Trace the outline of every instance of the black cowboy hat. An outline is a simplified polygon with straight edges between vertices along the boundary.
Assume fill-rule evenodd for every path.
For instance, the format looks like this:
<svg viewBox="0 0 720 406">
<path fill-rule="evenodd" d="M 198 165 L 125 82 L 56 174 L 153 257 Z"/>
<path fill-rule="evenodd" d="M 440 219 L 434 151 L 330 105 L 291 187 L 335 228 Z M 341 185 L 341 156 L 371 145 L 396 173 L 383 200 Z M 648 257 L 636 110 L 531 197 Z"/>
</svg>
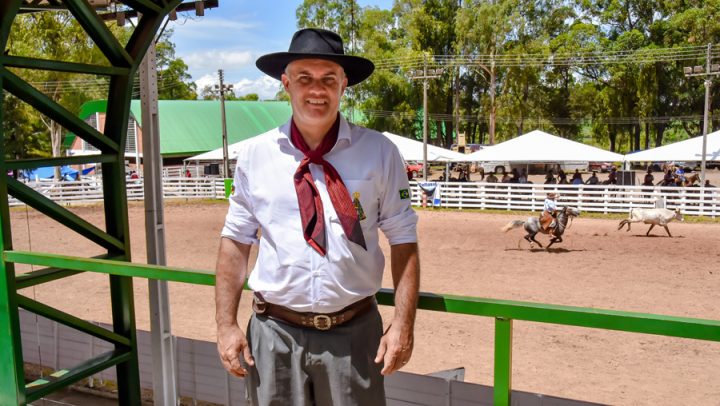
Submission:
<svg viewBox="0 0 720 406">
<path fill-rule="evenodd" d="M 374 70 L 374 64 L 368 59 L 344 54 L 342 39 L 339 35 L 331 31 L 315 28 L 306 28 L 298 31 L 294 34 L 287 53 L 281 52 L 264 55 L 257 59 L 256 66 L 264 73 L 276 79 L 280 80 L 287 65 L 292 62 L 299 59 L 323 59 L 333 61 L 343 68 L 348 80 L 348 87 L 361 82 L 371 75 Z"/>
</svg>

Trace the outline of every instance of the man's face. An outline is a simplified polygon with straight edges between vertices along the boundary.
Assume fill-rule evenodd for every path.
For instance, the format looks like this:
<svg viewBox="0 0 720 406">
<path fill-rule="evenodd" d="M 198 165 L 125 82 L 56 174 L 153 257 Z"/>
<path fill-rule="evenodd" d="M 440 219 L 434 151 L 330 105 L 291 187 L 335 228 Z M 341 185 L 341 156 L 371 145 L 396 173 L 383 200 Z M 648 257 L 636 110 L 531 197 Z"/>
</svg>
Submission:
<svg viewBox="0 0 720 406">
<path fill-rule="evenodd" d="M 324 124 L 330 121 L 334 122 L 339 108 L 340 100 L 347 85 L 347 79 L 341 66 L 331 61 L 320 59 L 300 59 L 290 63 L 281 78 L 284 88 L 290 96 L 294 119 L 296 123 L 309 124 Z"/>
</svg>

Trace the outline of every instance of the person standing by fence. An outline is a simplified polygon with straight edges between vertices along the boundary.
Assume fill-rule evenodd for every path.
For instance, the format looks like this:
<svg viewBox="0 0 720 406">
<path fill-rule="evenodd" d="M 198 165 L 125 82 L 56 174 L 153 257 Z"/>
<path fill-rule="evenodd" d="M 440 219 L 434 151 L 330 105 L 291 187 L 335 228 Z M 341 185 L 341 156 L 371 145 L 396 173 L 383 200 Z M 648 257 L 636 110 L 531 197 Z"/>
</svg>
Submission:
<svg viewBox="0 0 720 406">
<path fill-rule="evenodd" d="M 260 70 L 281 81 L 291 100 L 292 116 L 287 124 L 250 140 L 238 154 L 230 206 L 222 234 L 216 270 L 216 314 L 219 355 L 227 371 L 245 378 L 252 404 L 385 405 L 383 377 L 403 367 L 411 359 L 419 284 L 419 259 L 416 228 L 417 217 L 411 207 L 410 192 L 402 158 L 395 145 L 382 134 L 348 123 L 339 112 L 339 102 L 347 86 L 359 83 L 371 75 L 375 65 L 367 59 L 345 55 L 341 38 L 335 32 L 319 29 L 303 29 L 294 34 L 288 51 L 261 56 L 256 63 Z M 378 229 L 382 230 L 390 244 L 391 269 L 395 288 L 395 314 L 384 334 L 374 295 L 380 289 L 385 259 L 379 246 Z M 255 292 L 253 311 L 246 335 L 237 324 L 237 309 L 247 270 L 251 244 L 257 242 L 260 228 L 258 259 L 247 283 Z"/>
</svg>

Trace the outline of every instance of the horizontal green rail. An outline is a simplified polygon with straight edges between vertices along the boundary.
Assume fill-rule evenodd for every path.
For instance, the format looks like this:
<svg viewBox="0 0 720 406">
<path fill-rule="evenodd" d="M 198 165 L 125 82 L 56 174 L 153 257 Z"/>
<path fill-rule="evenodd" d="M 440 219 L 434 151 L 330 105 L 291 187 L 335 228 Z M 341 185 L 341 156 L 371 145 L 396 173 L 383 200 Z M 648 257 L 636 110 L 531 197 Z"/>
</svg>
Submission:
<svg viewBox="0 0 720 406">
<path fill-rule="evenodd" d="M 495 405 L 510 405 L 512 361 L 512 320 L 518 320 L 612 330 L 703 340 L 720 342 L 720 320 L 712 320 L 599 309 L 450 295 L 421 292 L 417 309 L 481 316 L 492 317 L 496 320 L 494 399 Z M 3 251 L 3 260 L 10 262 L 46 266 L 65 270 L 88 271 L 117 275 L 214 286 L 215 276 L 213 271 L 188 269 L 122 262 L 104 259 L 84 258 L 45 253 L 18 251 Z M 392 306 L 394 302 L 394 291 L 382 288 L 376 295 L 379 304 Z"/>
<path fill-rule="evenodd" d="M 154 265 L 131 263 L 105 259 L 88 258 L 22 251 L 5 251 L 2 258 L 8 262 L 45 266 L 67 270 L 86 271 L 122 276 L 134 277 L 204 285 L 215 285 L 215 271 L 195 270 Z"/>
<path fill-rule="evenodd" d="M 68 370 L 59 370 L 47 377 L 39 379 L 26 385 L 26 402 L 30 403 L 40 399 L 58 390 L 65 388 L 71 384 L 118 364 L 128 361 L 132 355 L 132 350 L 112 350 L 94 357 Z"/>
</svg>

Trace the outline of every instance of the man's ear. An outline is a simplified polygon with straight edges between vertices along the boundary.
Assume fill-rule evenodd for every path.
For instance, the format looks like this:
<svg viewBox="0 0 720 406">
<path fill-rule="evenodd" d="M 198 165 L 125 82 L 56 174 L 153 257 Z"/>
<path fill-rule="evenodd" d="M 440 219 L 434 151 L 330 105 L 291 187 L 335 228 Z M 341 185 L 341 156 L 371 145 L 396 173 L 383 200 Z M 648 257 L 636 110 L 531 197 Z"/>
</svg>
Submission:
<svg viewBox="0 0 720 406">
<path fill-rule="evenodd" d="M 288 90 L 289 83 L 289 79 L 285 73 L 284 72 L 281 76 L 281 81 L 285 91 L 289 93 Z"/>
</svg>

